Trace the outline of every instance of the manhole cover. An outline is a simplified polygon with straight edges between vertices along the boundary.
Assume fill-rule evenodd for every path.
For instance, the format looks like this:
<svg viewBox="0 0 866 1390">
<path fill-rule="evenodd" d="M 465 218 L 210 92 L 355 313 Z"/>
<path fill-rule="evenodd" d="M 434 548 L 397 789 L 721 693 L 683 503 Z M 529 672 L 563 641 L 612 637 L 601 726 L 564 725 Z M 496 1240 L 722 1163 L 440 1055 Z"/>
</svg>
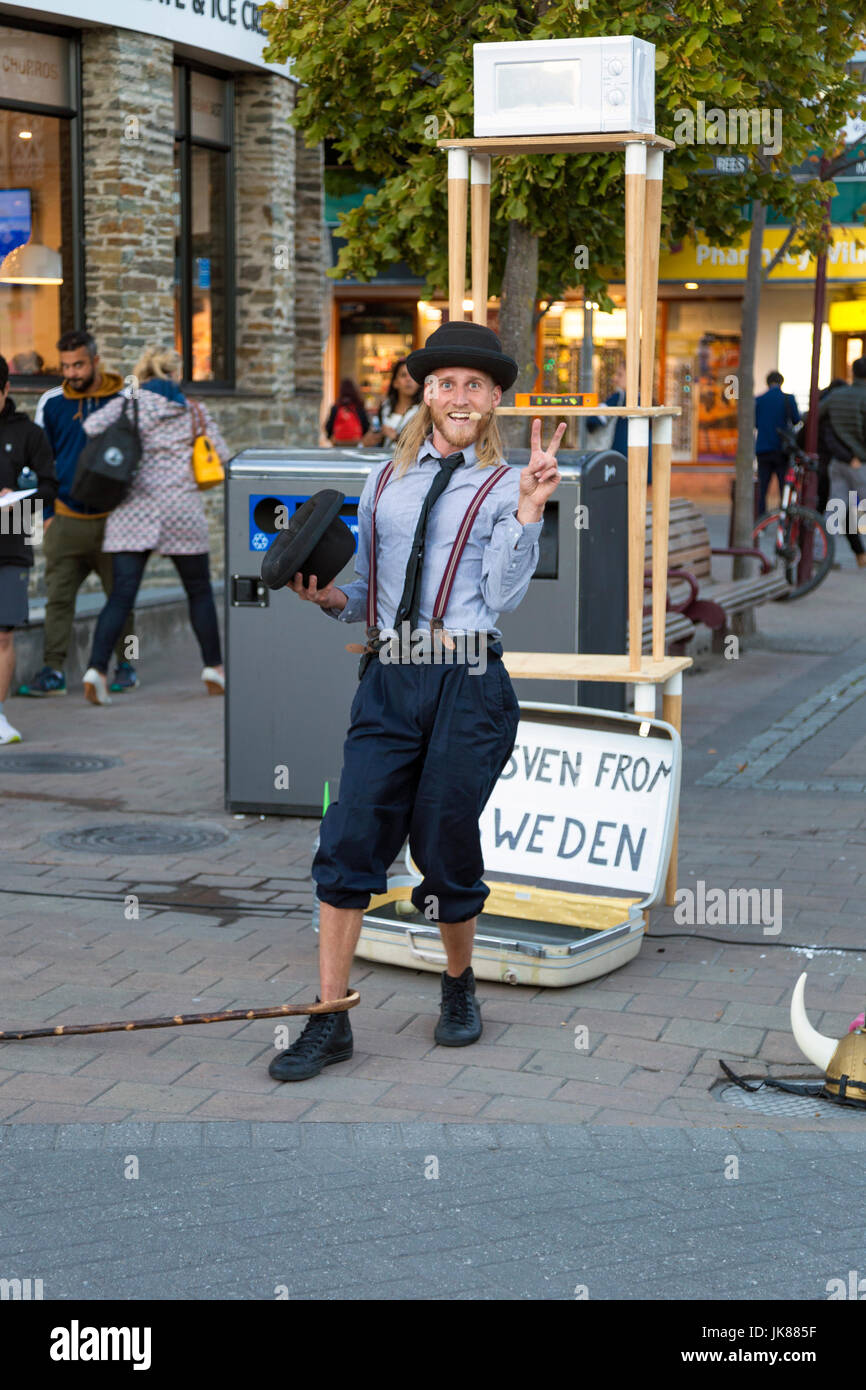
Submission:
<svg viewBox="0 0 866 1390">
<path fill-rule="evenodd" d="M 224 844 L 229 834 L 222 829 L 176 824 L 119 823 L 111 825 L 95 826 L 76 831 L 58 833 L 49 837 L 50 842 L 62 849 L 88 851 L 98 850 L 103 853 L 178 855 Z"/>
<path fill-rule="evenodd" d="M 735 1085 L 723 1083 L 713 1092 L 718 1100 L 729 1105 L 768 1115 L 812 1116 L 829 1108 L 829 1103 L 820 1096 L 805 1094 L 801 1096 L 767 1087 L 755 1092 L 748 1092 Z M 791 1084 L 797 1084 L 792 1080 L 783 1078 Z"/>
<path fill-rule="evenodd" d="M 20 774 L 73 774 L 102 771 L 111 767 L 122 765 L 122 759 L 95 755 L 27 752 L 18 754 L 10 752 L 4 753 L 0 762 L 0 775 L 10 772 Z"/>
</svg>

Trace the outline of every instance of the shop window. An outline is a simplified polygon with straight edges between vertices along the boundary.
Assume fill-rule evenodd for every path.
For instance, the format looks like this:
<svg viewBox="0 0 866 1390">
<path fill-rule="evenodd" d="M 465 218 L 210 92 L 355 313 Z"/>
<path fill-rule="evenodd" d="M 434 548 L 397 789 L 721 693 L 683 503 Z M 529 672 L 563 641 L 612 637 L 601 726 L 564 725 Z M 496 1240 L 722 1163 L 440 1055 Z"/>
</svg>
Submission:
<svg viewBox="0 0 866 1390">
<path fill-rule="evenodd" d="M 175 319 L 176 347 L 183 357 L 185 380 L 233 384 L 234 300 L 232 239 L 233 213 L 232 128 L 233 93 L 231 80 L 182 65 L 176 65 L 174 93 L 175 111 Z"/>
<path fill-rule="evenodd" d="M 2 82 L 0 89 L 0 349 L 20 385 L 30 378 L 60 375 L 56 341 L 62 333 L 80 324 L 80 278 L 76 273 L 81 240 L 76 234 L 79 199 L 79 161 L 77 155 L 77 50 L 70 40 L 50 33 L 0 27 Z"/>
<path fill-rule="evenodd" d="M 542 320 L 543 345 L 541 390 L 555 394 L 575 393 L 581 390 L 581 365 L 584 317 L 583 305 L 554 302 Z M 593 312 L 592 388 L 602 403 L 614 390 L 614 374 L 624 360 L 625 314 L 623 309 L 617 308 L 611 313 Z M 566 448 L 580 448 L 582 435 L 579 421 L 573 417 L 568 420 L 564 443 Z M 585 447 L 592 447 L 592 435 L 587 435 Z"/>
<path fill-rule="evenodd" d="M 339 378 L 351 378 L 358 385 L 366 410 L 372 415 L 377 412 L 388 387 L 394 363 L 412 352 L 414 337 L 415 301 L 406 303 L 373 302 L 340 304 L 339 341 Z"/>
<path fill-rule="evenodd" d="M 808 410 L 810 392 L 813 345 L 813 324 L 807 321 L 801 322 L 784 321 L 778 324 L 777 368 L 784 376 L 784 392 L 794 395 L 802 413 Z M 830 327 L 825 322 L 822 326 L 821 335 L 818 386 L 821 390 L 828 385 L 832 376 L 832 336 Z M 757 389 L 766 389 L 762 383 Z M 854 359 L 849 356 L 849 365 Z"/>
</svg>

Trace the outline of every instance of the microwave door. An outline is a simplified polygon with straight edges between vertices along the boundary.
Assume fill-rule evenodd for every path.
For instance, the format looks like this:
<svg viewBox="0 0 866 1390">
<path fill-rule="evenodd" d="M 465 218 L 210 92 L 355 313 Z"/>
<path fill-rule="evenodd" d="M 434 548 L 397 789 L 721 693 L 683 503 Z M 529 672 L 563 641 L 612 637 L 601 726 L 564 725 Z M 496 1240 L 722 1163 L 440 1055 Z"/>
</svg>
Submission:
<svg viewBox="0 0 866 1390">
<path fill-rule="evenodd" d="M 594 128 L 600 112 L 598 97 L 600 89 L 595 64 L 571 56 L 565 59 L 547 58 L 535 61 L 515 60 L 495 63 L 493 94 L 497 125 L 502 134 L 580 133 Z M 587 79 L 590 90 L 589 99 L 586 93 Z"/>
</svg>

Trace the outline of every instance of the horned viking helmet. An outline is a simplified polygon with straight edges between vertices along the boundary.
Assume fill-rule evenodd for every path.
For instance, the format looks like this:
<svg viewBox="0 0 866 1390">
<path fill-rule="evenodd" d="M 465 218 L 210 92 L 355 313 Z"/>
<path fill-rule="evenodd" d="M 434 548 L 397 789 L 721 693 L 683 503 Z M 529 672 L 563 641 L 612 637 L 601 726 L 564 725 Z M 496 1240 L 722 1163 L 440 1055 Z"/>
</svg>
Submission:
<svg viewBox="0 0 866 1390">
<path fill-rule="evenodd" d="M 807 973 L 803 972 L 794 987 L 790 1010 L 793 1035 L 800 1050 L 811 1062 L 825 1072 L 824 1092 L 828 1097 L 841 1103 L 866 1107 L 866 1027 L 854 1029 L 839 1041 L 821 1034 L 810 1025 L 805 1009 L 804 996 Z"/>
</svg>

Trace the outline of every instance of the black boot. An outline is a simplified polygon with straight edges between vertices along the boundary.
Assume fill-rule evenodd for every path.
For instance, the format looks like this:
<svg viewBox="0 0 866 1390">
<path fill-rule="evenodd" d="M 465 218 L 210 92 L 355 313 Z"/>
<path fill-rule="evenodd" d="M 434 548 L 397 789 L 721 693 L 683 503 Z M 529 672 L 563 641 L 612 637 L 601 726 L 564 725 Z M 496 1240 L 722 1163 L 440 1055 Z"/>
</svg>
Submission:
<svg viewBox="0 0 866 1390">
<path fill-rule="evenodd" d="M 460 977 L 454 979 L 444 971 L 441 977 L 441 990 L 440 1019 L 435 1030 L 434 1037 L 437 1044 L 456 1047 L 472 1044 L 480 1038 L 482 1031 L 480 1006 L 475 997 L 475 979 L 471 967 L 467 967 Z"/>
<path fill-rule="evenodd" d="M 326 1066 L 351 1058 L 353 1054 L 353 1041 L 350 1020 L 346 1011 L 310 1015 L 303 1031 L 293 1044 L 274 1059 L 269 1066 L 269 1073 L 272 1078 L 284 1082 L 300 1081 L 316 1075 Z"/>
</svg>

